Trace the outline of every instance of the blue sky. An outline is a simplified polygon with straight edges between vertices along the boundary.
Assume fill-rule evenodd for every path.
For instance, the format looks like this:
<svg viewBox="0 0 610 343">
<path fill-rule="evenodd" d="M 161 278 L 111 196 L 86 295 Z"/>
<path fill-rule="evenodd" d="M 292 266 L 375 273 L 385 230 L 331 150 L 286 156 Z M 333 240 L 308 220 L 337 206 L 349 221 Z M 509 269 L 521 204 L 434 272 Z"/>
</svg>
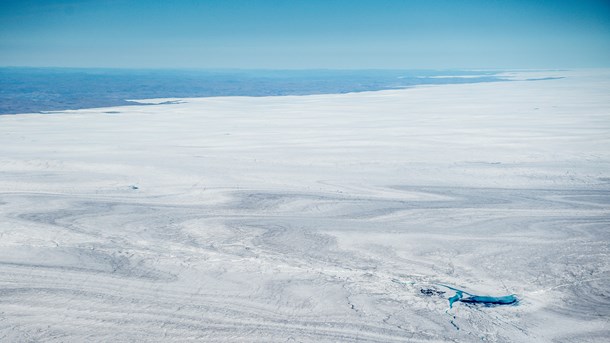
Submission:
<svg viewBox="0 0 610 343">
<path fill-rule="evenodd" d="M 600 0 L 471 0 L 416 0 L 390 1 L 327 0 L 289 1 L 260 0 L 188 1 L 127 1 L 123 0 L 89 1 L 56 1 L 0 0 L 0 66 L 21 66 L 179 68 L 262 68 L 283 69 L 334 68 L 347 69 L 370 68 L 404 69 L 491 68 L 541 68 L 610 67 L 610 1 Z"/>
</svg>

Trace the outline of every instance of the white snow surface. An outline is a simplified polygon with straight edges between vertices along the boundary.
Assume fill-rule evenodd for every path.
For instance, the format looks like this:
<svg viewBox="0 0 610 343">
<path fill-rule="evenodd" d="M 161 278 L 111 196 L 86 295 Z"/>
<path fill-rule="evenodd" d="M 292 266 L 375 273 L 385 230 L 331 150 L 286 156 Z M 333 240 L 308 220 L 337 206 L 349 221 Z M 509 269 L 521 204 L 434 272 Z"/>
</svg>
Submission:
<svg viewBox="0 0 610 343">
<path fill-rule="evenodd" d="M 610 70 L 510 72 L 515 79 L 559 77 L 563 79 L 428 86 L 397 90 L 334 95 L 152 99 L 145 103 L 176 103 L 79 110 L 50 114 L 0 115 L 0 342 L 168 341 L 327 342 L 481 341 L 502 342 L 602 342 L 610 337 Z M 482 295 L 518 295 L 519 305 L 488 307 L 457 302 L 450 310 L 446 299 L 454 294 L 439 283 Z M 426 296 L 421 289 L 447 292 Z"/>
</svg>

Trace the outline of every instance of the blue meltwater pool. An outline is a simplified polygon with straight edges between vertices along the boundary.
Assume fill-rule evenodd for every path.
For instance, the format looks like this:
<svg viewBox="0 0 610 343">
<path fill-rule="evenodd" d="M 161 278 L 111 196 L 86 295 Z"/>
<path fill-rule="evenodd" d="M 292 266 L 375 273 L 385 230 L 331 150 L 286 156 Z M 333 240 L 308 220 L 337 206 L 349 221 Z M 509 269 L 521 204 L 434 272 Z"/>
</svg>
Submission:
<svg viewBox="0 0 610 343">
<path fill-rule="evenodd" d="M 448 298 L 449 302 L 450 308 L 452 308 L 453 304 L 458 301 L 466 303 L 482 304 L 486 306 L 507 305 L 513 305 L 518 303 L 518 298 L 514 294 L 503 296 L 484 296 L 472 294 L 459 289 L 454 288 L 446 285 L 440 285 L 456 292 L 454 296 Z"/>
</svg>

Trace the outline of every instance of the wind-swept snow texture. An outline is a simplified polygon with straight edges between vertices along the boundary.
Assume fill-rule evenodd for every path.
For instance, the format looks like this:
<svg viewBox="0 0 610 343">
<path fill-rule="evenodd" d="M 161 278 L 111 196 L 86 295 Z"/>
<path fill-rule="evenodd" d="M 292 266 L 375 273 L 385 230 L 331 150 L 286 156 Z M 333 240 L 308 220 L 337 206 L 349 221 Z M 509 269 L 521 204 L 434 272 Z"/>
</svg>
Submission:
<svg viewBox="0 0 610 343">
<path fill-rule="evenodd" d="M 233 97 L 146 100 L 160 105 L 119 107 L 0 117 L 0 342 L 168 341 L 335 342 L 473 341 L 516 342 L 604 342 L 610 335 L 610 71 L 524 72 L 505 75 L 521 81 L 415 87 L 411 89 L 332 95 L 261 97 Z M 453 292 L 438 288 L 439 283 L 485 295 L 516 295 L 518 305 L 487 307 L 461 301 L 448 305 Z"/>
</svg>

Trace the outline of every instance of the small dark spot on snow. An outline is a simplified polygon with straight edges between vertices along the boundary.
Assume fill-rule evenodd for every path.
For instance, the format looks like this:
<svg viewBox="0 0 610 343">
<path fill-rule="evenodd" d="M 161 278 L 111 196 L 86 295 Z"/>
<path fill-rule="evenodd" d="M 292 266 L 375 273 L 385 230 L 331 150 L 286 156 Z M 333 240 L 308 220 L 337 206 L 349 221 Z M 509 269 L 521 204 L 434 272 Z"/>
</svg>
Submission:
<svg viewBox="0 0 610 343">
<path fill-rule="evenodd" d="M 420 291 L 421 293 L 427 296 L 431 296 L 435 295 L 440 296 L 444 294 L 446 292 L 428 288 L 426 289 L 421 288 Z"/>
</svg>

